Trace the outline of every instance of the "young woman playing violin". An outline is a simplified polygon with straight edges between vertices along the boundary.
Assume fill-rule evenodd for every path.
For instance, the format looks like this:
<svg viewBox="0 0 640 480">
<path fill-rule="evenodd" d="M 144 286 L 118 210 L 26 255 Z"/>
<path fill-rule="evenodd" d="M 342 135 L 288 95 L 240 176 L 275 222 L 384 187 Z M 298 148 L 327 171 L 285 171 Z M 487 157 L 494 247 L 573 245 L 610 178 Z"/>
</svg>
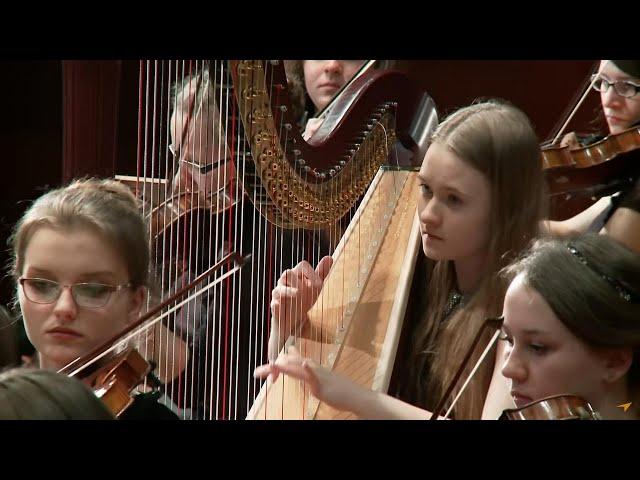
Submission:
<svg viewBox="0 0 640 480">
<path fill-rule="evenodd" d="M 16 226 L 11 241 L 13 253 L 12 274 L 17 284 L 17 297 L 28 337 L 37 351 L 38 363 L 41 368 L 57 371 L 102 344 L 138 318 L 144 303 L 148 282 L 149 250 L 145 224 L 138 210 L 136 199 L 127 187 L 117 182 L 108 180 L 76 181 L 65 187 L 50 191 L 35 201 Z M 156 402 L 156 392 L 138 395 L 134 403 L 120 418 L 177 418 L 168 408 Z"/>
<path fill-rule="evenodd" d="M 540 240 L 520 259 L 503 270 L 503 277 L 513 278 L 504 299 L 501 344 L 496 367 L 508 381 L 511 396 L 516 407 L 521 408 L 548 397 L 559 395 L 579 396 L 603 419 L 639 419 L 639 411 L 633 406 L 638 400 L 640 382 L 638 358 L 640 338 L 640 257 L 610 237 L 591 234 L 565 241 L 555 240 Z M 430 418 L 431 413 L 382 394 L 362 389 L 348 380 L 330 372 L 303 358 L 293 349 L 273 364 L 260 367 L 256 372 L 259 376 L 286 374 L 305 381 L 314 395 L 336 408 L 353 412 L 363 418 L 397 419 Z M 630 402 L 633 407 L 626 411 L 618 406 Z M 494 393 L 491 388 L 488 397 Z"/>
<path fill-rule="evenodd" d="M 282 356 L 275 364 L 258 367 L 256 375 L 262 377 L 283 372 L 296 375 L 308 381 L 314 394 L 339 409 L 346 409 L 366 418 L 425 418 L 443 392 L 472 342 L 473 337 L 485 318 L 499 315 L 507 285 L 497 274 L 537 235 L 539 219 L 543 218 L 543 180 L 538 139 L 526 116 L 514 106 L 498 102 L 487 102 L 469 106 L 454 113 L 437 128 L 421 167 L 418 211 L 424 252 L 430 263 L 428 284 L 422 297 L 427 297 L 428 309 L 410 337 L 414 340 L 408 358 L 400 360 L 408 373 L 402 383 L 406 384 L 407 400 L 423 408 L 415 407 L 390 396 L 366 390 L 343 378 L 303 361 L 296 353 Z M 283 272 L 273 293 L 271 303 L 273 318 L 269 349 L 273 360 L 286 340 L 282 332 L 289 332 L 306 319 L 307 311 L 313 304 L 332 262 L 330 257 L 324 257 L 315 269 L 307 261 Z M 493 361 L 485 362 L 456 405 L 454 413 L 456 418 L 480 418 L 484 408 L 489 412 L 497 402 L 506 403 L 507 388 L 503 377 L 494 374 Z M 500 399 L 487 394 L 491 381 L 504 383 Z"/>
<path fill-rule="evenodd" d="M 640 325 L 640 256 L 607 236 L 591 234 L 565 241 L 555 240 L 539 241 L 524 258 L 505 269 L 505 274 L 513 279 L 505 297 L 501 338 L 507 345 L 502 373 L 509 381 L 512 396 L 517 407 L 554 395 L 573 394 L 585 399 L 604 419 L 638 419 L 640 414 L 637 406 L 640 383 L 639 369 Z M 633 405 L 626 411 L 618 406 L 629 402 Z"/>
<path fill-rule="evenodd" d="M 590 231 L 609 234 L 634 250 L 640 252 L 640 180 L 636 178 L 634 183 L 615 195 L 602 198 L 583 212 L 567 220 L 547 222 L 546 229 L 553 234 L 563 236 Z M 636 128 L 635 136 L 640 136 L 640 60 L 602 60 L 598 71 L 592 80 L 594 89 L 600 92 L 602 108 L 612 137 L 632 128 Z M 575 134 L 571 133 L 564 137 L 562 144 L 578 149 L 580 144 Z M 591 143 L 602 138 L 593 136 L 582 140 Z"/>
</svg>

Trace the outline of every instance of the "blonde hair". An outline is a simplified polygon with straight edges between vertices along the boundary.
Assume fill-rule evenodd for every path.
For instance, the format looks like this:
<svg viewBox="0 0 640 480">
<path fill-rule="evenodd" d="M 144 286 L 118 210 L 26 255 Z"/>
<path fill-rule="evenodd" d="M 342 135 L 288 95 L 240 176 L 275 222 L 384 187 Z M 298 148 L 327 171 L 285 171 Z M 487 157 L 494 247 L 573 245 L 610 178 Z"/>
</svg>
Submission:
<svg viewBox="0 0 640 480">
<path fill-rule="evenodd" d="M 488 226 L 491 235 L 484 274 L 480 285 L 467 304 L 448 319 L 444 318 L 447 301 L 455 285 L 455 274 L 452 261 L 436 261 L 430 273 L 427 296 L 429 309 L 418 326 L 413 347 L 415 391 L 419 403 L 425 405 L 427 395 L 437 401 L 458 367 L 472 340 L 485 318 L 500 315 L 507 284 L 497 273 L 518 255 L 538 233 L 538 224 L 545 212 L 545 190 L 538 139 L 526 115 L 514 106 L 503 101 L 493 100 L 462 108 L 451 115 L 438 127 L 431 140 L 446 147 L 462 160 L 485 175 L 491 186 L 490 222 Z M 461 419 L 480 418 L 493 369 L 493 361 L 488 357 L 456 405 L 454 415 Z"/>
<path fill-rule="evenodd" d="M 31 238 L 37 229 L 44 226 L 59 229 L 89 228 L 103 236 L 113 245 L 124 260 L 127 267 L 132 287 L 147 286 L 149 281 L 149 248 L 144 220 L 139 212 L 139 205 L 133 193 L 125 186 L 117 181 L 93 178 L 76 180 L 66 186 L 50 191 L 36 200 L 17 224 L 10 239 L 13 255 L 11 266 L 11 273 L 16 281 L 20 276 L 24 267 L 24 254 Z"/>
<path fill-rule="evenodd" d="M 0 420 L 111 420 L 115 418 L 104 404 L 98 399 L 90 389 L 79 381 L 70 377 L 47 370 L 39 369 L 16 368 L 0 374 Z"/>
</svg>

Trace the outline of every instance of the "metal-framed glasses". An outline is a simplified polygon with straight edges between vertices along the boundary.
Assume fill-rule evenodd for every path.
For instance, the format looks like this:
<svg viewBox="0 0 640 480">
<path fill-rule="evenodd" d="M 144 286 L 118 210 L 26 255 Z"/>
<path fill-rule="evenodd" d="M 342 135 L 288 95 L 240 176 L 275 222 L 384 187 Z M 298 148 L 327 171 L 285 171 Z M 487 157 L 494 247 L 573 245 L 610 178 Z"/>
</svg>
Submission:
<svg viewBox="0 0 640 480">
<path fill-rule="evenodd" d="M 39 278 L 20 278 L 19 283 L 22 287 L 25 296 L 29 301 L 40 304 L 50 304 L 56 302 L 59 298 L 64 288 L 69 288 L 74 299 L 77 305 L 89 308 L 100 308 L 105 306 L 109 301 L 113 293 L 132 286 L 131 282 L 118 285 L 110 285 L 98 283 L 78 283 L 70 285 L 63 285 L 58 282 L 51 280 Z"/>
<path fill-rule="evenodd" d="M 640 85 L 637 84 L 630 81 L 618 81 L 612 82 L 598 74 L 593 74 L 591 78 L 593 89 L 599 92 L 605 92 L 612 86 L 617 94 L 625 98 L 631 98 L 638 94 L 640 90 Z"/>
</svg>

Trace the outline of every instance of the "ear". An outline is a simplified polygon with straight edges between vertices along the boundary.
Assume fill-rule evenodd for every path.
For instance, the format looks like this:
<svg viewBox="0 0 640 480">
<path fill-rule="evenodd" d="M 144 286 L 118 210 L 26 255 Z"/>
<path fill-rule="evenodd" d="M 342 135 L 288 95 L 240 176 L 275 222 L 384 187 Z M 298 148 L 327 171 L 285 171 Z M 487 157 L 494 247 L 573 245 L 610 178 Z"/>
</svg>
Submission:
<svg viewBox="0 0 640 480">
<path fill-rule="evenodd" d="M 131 295 L 128 313 L 127 319 L 127 323 L 132 323 L 138 319 L 146 297 L 146 289 L 144 286 L 140 286 L 133 290 Z"/>
<path fill-rule="evenodd" d="M 610 348 L 604 349 L 602 353 L 603 367 L 603 381 L 606 383 L 613 383 L 619 380 L 626 375 L 630 368 L 633 360 L 633 350 L 629 347 L 620 347 L 616 348 Z"/>
</svg>

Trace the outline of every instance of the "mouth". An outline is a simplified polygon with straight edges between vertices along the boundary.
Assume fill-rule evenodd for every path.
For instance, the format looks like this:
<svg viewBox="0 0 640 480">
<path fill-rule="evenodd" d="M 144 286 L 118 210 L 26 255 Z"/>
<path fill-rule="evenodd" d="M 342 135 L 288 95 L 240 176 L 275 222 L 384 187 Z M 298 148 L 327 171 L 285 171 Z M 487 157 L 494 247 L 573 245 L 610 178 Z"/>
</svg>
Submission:
<svg viewBox="0 0 640 480">
<path fill-rule="evenodd" d="M 56 327 L 47 331 L 46 333 L 51 336 L 60 340 L 71 340 L 81 338 L 84 336 L 76 331 L 68 328 L 60 327 Z"/>
<path fill-rule="evenodd" d="M 323 83 L 318 86 L 318 88 L 322 88 L 327 89 L 336 90 L 340 88 L 340 85 L 336 83 Z"/>
<path fill-rule="evenodd" d="M 431 233 L 426 232 L 422 232 L 422 236 L 425 237 L 426 237 L 427 240 L 443 240 L 442 237 L 440 237 Z"/>
<path fill-rule="evenodd" d="M 626 120 L 619 117 L 613 116 L 606 116 L 607 121 L 610 123 L 617 123 L 615 124 L 625 123 L 626 121 Z"/>
<path fill-rule="evenodd" d="M 533 402 L 533 398 L 525 396 L 515 391 L 511 391 L 511 396 L 517 408 L 520 408 Z"/>
</svg>

